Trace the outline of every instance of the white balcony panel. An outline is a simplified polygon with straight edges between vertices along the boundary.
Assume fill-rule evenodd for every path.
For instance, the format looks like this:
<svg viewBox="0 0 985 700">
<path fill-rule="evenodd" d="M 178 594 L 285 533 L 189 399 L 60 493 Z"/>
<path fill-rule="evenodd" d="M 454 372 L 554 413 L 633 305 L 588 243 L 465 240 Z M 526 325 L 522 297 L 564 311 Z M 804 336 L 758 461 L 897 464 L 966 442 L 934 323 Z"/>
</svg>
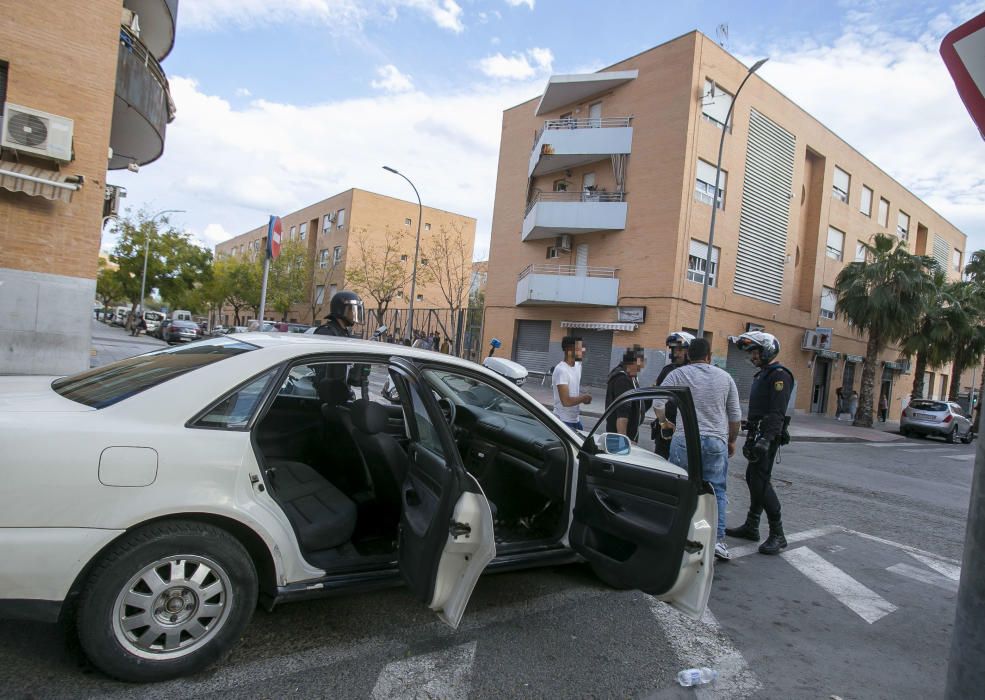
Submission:
<svg viewBox="0 0 985 700">
<path fill-rule="evenodd" d="M 531 154 L 528 169 L 528 176 L 537 176 L 572 168 L 589 163 L 605 159 L 615 154 L 631 154 L 633 130 L 631 126 L 616 127 L 604 126 L 599 128 L 544 128 Z"/>
<path fill-rule="evenodd" d="M 548 201 L 535 202 L 523 221 L 522 241 L 551 238 L 563 234 L 579 234 L 606 231 L 616 231 L 625 229 L 629 204 L 624 201 Z"/>
<path fill-rule="evenodd" d="M 638 70 L 611 71 L 583 74 L 554 75 L 550 77 L 535 114 L 539 116 L 573 103 L 580 102 L 593 96 L 611 90 L 638 77 Z"/>
<path fill-rule="evenodd" d="M 518 280 L 516 294 L 516 305 L 541 305 L 568 304 L 588 306 L 616 306 L 618 301 L 619 279 L 614 277 L 599 277 L 584 275 L 565 275 L 530 273 Z"/>
</svg>

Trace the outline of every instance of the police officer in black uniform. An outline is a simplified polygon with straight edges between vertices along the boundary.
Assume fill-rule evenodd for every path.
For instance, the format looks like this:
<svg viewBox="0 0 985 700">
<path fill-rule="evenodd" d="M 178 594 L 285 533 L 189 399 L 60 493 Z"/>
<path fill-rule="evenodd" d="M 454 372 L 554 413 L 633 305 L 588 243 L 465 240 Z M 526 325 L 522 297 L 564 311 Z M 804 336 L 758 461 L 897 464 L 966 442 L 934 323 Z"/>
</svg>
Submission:
<svg viewBox="0 0 985 700">
<path fill-rule="evenodd" d="M 324 318 L 327 322 L 315 329 L 315 334 L 342 337 L 352 337 L 351 329 L 353 325 L 364 322 L 364 309 L 362 300 L 356 293 L 349 291 L 339 291 L 330 299 L 330 314 Z"/>
<path fill-rule="evenodd" d="M 651 423 L 651 438 L 654 442 L 654 452 L 668 460 L 670 445 L 673 434 L 673 427 L 676 423 L 677 411 L 676 402 L 668 398 L 663 409 L 664 416 L 662 420 L 659 416 Z M 684 331 L 670 333 L 666 340 L 666 345 L 669 350 L 671 361 L 662 368 L 654 385 L 659 387 L 671 371 L 688 363 L 687 351 L 695 336 Z M 666 430 L 661 429 L 662 423 Z M 665 432 L 670 434 L 665 438 Z"/>
<path fill-rule="evenodd" d="M 746 479 L 750 494 L 750 505 L 745 523 L 739 527 L 726 529 L 726 535 L 759 542 L 759 526 L 761 513 L 766 510 L 769 526 L 769 537 L 759 547 L 759 553 L 777 555 L 787 544 L 782 527 L 780 503 L 771 482 L 772 467 L 779 447 L 790 442 L 787 427 L 789 423 L 788 408 L 795 383 L 791 372 L 776 361 L 780 348 L 779 341 L 771 334 L 759 331 L 752 331 L 730 339 L 739 349 L 749 353 L 751 362 L 759 368 L 751 388 L 747 424 L 747 439 L 741 451 L 748 461 Z"/>
</svg>

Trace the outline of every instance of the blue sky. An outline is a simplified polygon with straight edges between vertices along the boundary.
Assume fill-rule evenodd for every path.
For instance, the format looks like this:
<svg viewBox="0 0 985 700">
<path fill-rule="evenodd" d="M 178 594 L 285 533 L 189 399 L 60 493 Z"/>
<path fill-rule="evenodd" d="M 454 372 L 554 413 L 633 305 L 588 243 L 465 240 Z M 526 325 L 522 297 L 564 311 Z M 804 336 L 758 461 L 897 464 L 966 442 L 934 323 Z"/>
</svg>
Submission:
<svg viewBox="0 0 985 700">
<path fill-rule="evenodd" d="M 170 78 L 178 116 L 169 128 L 164 157 L 137 173 L 112 173 L 109 181 L 128 187 L 128 207 L 187 209 L 173 220 L 209 245 L 264 223 L 267 213 L 285 213 L 354 186 L 411 199 L 407 184 L 379 168 L 386 162 L 412 176 L 426 203 L 478 218 L 477 255 L 488 249 L 502 109 L 539 94 L 549 74 L 595 70 L 697 28 L 714 38 L 719 24 L 728 24 L 728 49 L 745 61 L 770 56 L 760 74 L 965 231 L 969 249 L 985 248 L 985 147 L 956 95 L 936 49 L 945 31 L 985 9 L 984 2 L 609 2 L 564 0 L 181 0 L 175 49 L 162 65 Z"/>
</svg>

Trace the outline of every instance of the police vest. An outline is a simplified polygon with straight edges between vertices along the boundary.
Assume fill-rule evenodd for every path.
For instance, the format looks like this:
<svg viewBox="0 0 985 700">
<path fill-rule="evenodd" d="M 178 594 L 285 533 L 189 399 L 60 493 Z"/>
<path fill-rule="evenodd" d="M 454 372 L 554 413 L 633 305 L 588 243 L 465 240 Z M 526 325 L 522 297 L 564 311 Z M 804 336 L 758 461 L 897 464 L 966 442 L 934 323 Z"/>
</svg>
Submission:
<svg viewBox="0 0 985 700">
<path fill-rule="evenodd" d="M 763 375 L 762 380 L 767 381 L 774 372 L 781 369 L 787 372 L 791 379 L 792 383 L 791 391 L 787 407 L 784 414 L 788 420 L 793 416 L 797 393 L 797 382 L 792 372 L 780 363 L 768 365 L 767 369 L 769 370 L 767 374 Z M 757 375 L 756 379 L 761 378 Z"/>
</svg>

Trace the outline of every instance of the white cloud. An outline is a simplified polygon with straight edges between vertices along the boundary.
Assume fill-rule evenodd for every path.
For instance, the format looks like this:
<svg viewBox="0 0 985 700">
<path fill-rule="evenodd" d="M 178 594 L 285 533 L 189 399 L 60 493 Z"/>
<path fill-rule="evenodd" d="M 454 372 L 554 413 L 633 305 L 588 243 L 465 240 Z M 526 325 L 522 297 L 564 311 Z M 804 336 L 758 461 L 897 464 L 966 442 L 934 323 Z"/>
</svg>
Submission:
<svg viewBox="0 0 985 700">
<path fill-rule="evenodd" d="M 230 24 L 245 27 L 263 25 L 293 23 L 316 23 L 344 30 L 361 29 L 368 21 L 393 21 L 400 9 L 407 8 L 420 12 L 429 17 L 440 27 L 456 33 L 465 30 L 461 20 L 462 10 L 455 0 L 293 0 L 289 2 L 272 2 L 268 0 L 199 0 L 182 5 L 179 20 L 181 27 L 204 30 L 215 30 Z"/>
<path fill-rule="evenodd" d="M 501 80 L 527 80 L 550 73 L 553 62 L 553 54 L 549 48 L 532 48 L 522 53 L 515 53 L 508 57 L 499 52 L 481 59 L 478 63 L 479 69 L 489 77 Z"/>
<path fill-rule="evenodd" d="M 521 5 L 526 5 L 530 10 L 534 10 L 535 0 L 506 0 L 507 4 L 513 7 L 517 7 Z"/>
<path fill-rule="evenodd" d="M 382 170 L 384 163 L 399 169 L 414 181 L 425 204 L 478 218 L 476 254 L 483 257 L 488 248 L 503 110 L 534 96 L 542 86 L 532 83 L 489 84 L 444 94 L 428 95 L 415 91 L 299 106 L 255 100 L 243 105 L 207 93 L 191 78 L 171 75 L 170 81 L 179 116 L 169 127 L 163 158 L 134 174 L 123 171 L 110 172 L 110 182 L 128 187 L 127 206 L 152 210 L 168 208 L 186 209 L 179 222 L 209 245 L 265 224 L 268 214 L 286 214 L 355 186 L 412 201 L 413 193 L 403 180 Z"/>
<path fill-rule="evenodd" d="M 389 93 L 397 93 L 410 91 L 414 88 L 411 76 L 404 74 L 395 66 L 391 64 L 378 67 L 377 72 L 380 79 L 371 81 L 371 86 L 376 89 L 382 90 Z"/>
<path fill-rule="evenodd" d="M 248 97 L 252 96 L 251 91 L 247 88 L 241 87 L 236 89 L 235 94 L 238 97 Z"/>
<path fill-rule="evenodd" d="M 758 73 L 968 235 L 968 250 L 985 248 L 985 179 L 982 175 L 982 142 L 937 51 L 942 34 L 962 21 L 956 17 L 936 17 L 932 23 L 937 29 L 910 41 L 890 27 L 873 25 L 869 15 L 859 14 L 845 33 L 830 44 L 803 48 L 775 47 L 765 52 L 771 58 Z M 762 56 L 742 57 L 748 65 Z"/>
</svg>

